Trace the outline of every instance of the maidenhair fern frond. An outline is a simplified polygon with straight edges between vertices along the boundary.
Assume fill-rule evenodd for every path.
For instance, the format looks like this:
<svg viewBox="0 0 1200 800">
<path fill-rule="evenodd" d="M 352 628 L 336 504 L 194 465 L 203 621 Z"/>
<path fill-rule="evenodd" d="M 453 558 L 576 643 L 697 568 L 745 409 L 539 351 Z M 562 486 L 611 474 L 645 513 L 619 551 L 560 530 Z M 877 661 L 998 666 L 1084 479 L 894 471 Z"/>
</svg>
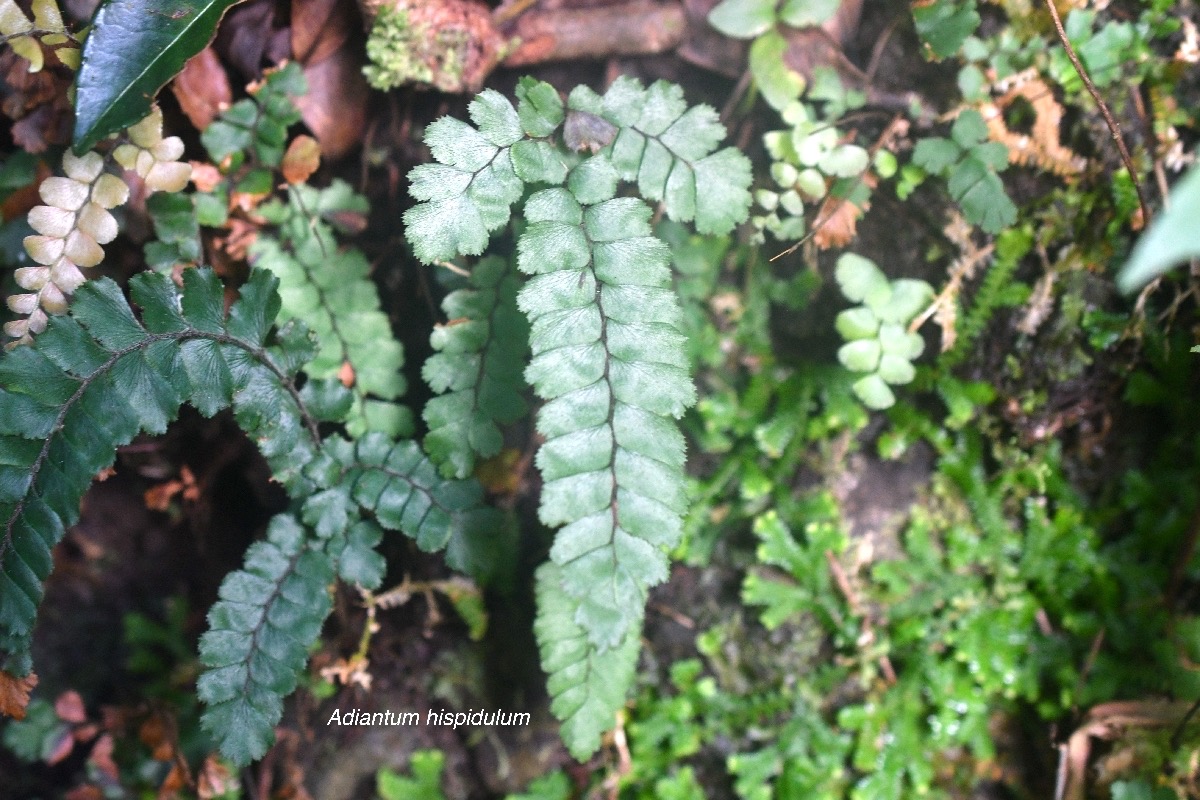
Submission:
<svg viewBox="0 0 1200 800">
<path fill-rule="evenodd" d="M 325 217 L 343 211 L 365 211 L 368 203 L 343 182 L 337 181 L 322 191 L 301 184 L 290 187 L 288 203 L 272 203 L 260 209 L 265 218 L 279 225 L 279 238 L 259 236 L 250 249 L 251 262 L 276 274 L 280 278 L 281 320 L 300 319 L 317 335 L 317 355 L 303 367 L 306 374 L 315 379 L 338 379 L 351 388 L 354 399 L 345 424 L 352 437 L 373 430 L 395 436 L 410 435 L 412 427 L 411 413 L 396 401 L 407 389 L 402 370 L 404 358 L 402 345 L 395 339 L 387 316 L 382 312 L 377 288 L 369 277 L 370 265 L 360 250 L 340 247 Z"/>
<path fill-rule="evenodd" d="M 669 247 L 651 235 L 648 206 L 634 198 L 600 199 L 604 193 L 578 184 L 574 196 L 566 189 L 547 189 L 532 196 L 525 207 L 528 227 L 518 243 L 520 269 L 533 275 L 517 300 L 531 320 L 532 361 L 526 375 L 536 392 L 548 401 L 537 416 L 538 430 L 546 439 L 536 459 L 545 481 L 539 513 L 544 524 L 561 527 L 550 556 L 561 568 L 565 590 L 580 603 L 575 618 L 599 648 L 615 647 L 634 631 L 648 587 L 666 579 L 665 549 L 676 544 L 687 505 L 683 474 L 684 442 L 673 421 L 694 401 L 675 294 L 670 288 Z M 574 198 L 583 195 L 599 201 L 586 208 Z"/>
<path fill-rule="evenodd" d="M 28 672 L 30 639 L 43 582 L 51 569 L 50 549 L 78 517 L 80 500 L 96 474 L 113 463 L 116 449 L 142 431 L 161 434 L 186 400 L 208 415 L 234 402 L 243 418 L 258 406 L 271 406 L 271 411 L 257 414 L 253 428 L 268 449 L 285 454 L 299 470 L 294 438 L 278 439 L 279 430 L 302 432 L 307 422 L 283 387 L 290 375 L 276 356 L 291 356 L 287 342 L 268 348 L 264 343 L 274 312 L 270 307 L 274 279 L 257 272 L 225 320 L 222 287 L 210 271 L 193 270 L 185 274 L 186 295 L 182 300 L 167 277 L 149 272 L 133 279 L 133 296 L 144 311 L 139 323 L 115 283 L 104 279 L 81 286 L 69 316 L 53 317 L 34 345 L 18 348 L 0 359 L 0 439 L 3 455 L 0 477 L 0 668 L 17 672 Z"/>
<path fill-rule="evenodd" d="M 522 372 L 528 356 L 528 324 L 516 306 L 518 280 L 511 262 L 493 256 L 480 261 L 471 271 L 470 286 L 448 294 L 442 304 L 449 321 L 436 327 L 430 339 L 436 352 L 424 364 L 423 377 L 434 391 L 441 393 L 426 404 L 424 416 L 430 430 L 424 441 L 425 449 L 446 475 L 461 478 L 471 475 L 477 457 L 487 458 L 498 454 L 503 443 L 500 426 L 511 423 L 526 413 Z"/>
<path fill-rule="evenodd" d="M 496 530 L 496 518 L 480 506 L 482 491 L 474 481 L 445 481 L 416 445 L 371 432 L 354 444 L 338 436 L 321 439 L 320 422 L 344 423 L 355 398 L 338 380 L 311 377 L 299 388 L 295 375 L 317 354 L 316 338 L 297 321 L 274 327 L 281 305 L 272 273 L 255 269 L 226 314 L 223 286 L 210 269 L 185 269 L 182 294 L 167 275 L 147 271 L 131 280 L 133 299 L 141 309 L 139 320 L 114 282 L 102 280 L 82 285 L 68 315 L 52 318 L 33 344 L 0 357 L 0 632 L 0 669 L 17 675 L 29 672 L 31 637 L 43 584 L 51 568 L 51 548 L 77 519 L 81 498 L 97 473 L 113 463 L 116 449 L 142 431 L 162 433 L 186 401 L 208 416 L 230 406 L 239 425 L 255 440 L 277 479 L 293 498 L 299 517 L 280 516 L 271 524 L 267 540 L 247 551 L 245 568 L 227 577 L 200 650 L 207 668 L 198 685 L 208 705 L 203 721 L 228 759 L 243 764 L 263 754 L 329 608 L 327 589 L 335 576 L 372 589 L 382 582 L 384 563 L 375 549 L 386 528 L 402 531 L 428 550 L 452 544 L 460 560 L 486 532 Z"/>
<path fill-rule="evenodd" d="M 431 125 L 425 137 L 437 164 L 418 166 L 410 174 L 417 205 L 406 214 L 407 234 L 417 257 L 426 264 L 484 251 L 490 234 L 505 224 L 528 183 L 554 186 L 532 193 L 524 203 L 525 226 L 518 241 L 518 269 L 529 276 L 516 301 L 530 321 L 531 362 L 524 376 L 544 402 L 536 426 L 545 440 L 536 457 L 544 481 L 538 515 L 546 526 L 561 527 L 539 581 L 539 641 L 557 713 L 573 753 L 583 758 L 598 746 L 599 732 L 610 727 L 630 682 L 647 590 L 667 577 L 667 550 L 677 543 L 687 502 L 684 475 L 684 441 L 674 421 L 695 401 L 667 245 L 651 234 L 651 208 L 637 198 L 616 196 L 622 181 L 632 182 L 676 221 L 693 221 L 702 233 L 727 233 L 747 216 L 750 162 L 732 147 L 714 152 L 725 132 L 711 107 L 687 108 L 680 89 L 662 81 L 646 89 L 633 79 L 619 78 L 602 97 L 584 87 L 571 92 L 567 112 L 554 88 L 527 78 L 520 81 L 516 109 L 495 92 L 483 92 L 470 107 L 475 125 L 444 118 Z M 500 446 L 494 424 L 506 410 L 494 400 L 483 415 L 472 414 L 479 380 L 467 358 L 444 352 L 453 346 L 470 355 L 479 351 L 479 308 L 467 310 L 462 335 L 447 332 L 441 360 L 431 361 L 434 388 L 458 389 L 461 398 L 430 405 L 430 452 L 463 475 L 475 454 Z"/>
</svg>

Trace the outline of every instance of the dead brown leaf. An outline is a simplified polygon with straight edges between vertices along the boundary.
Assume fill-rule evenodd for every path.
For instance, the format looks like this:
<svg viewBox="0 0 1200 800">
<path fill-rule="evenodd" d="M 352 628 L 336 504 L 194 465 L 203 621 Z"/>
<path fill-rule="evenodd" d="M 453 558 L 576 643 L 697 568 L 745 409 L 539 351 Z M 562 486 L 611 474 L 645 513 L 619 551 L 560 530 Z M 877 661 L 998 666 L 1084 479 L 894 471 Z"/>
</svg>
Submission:
<svg viewBox="0 0 1200 800">
<path fill-rule="evenodd" d="M 336 682 L 346 686 L 359 685 L 366 691 L 370 691 L 373 678 L 369 670 L 370 662 L 367 658 L 353 657 L 349 660 L 340 658 L 332 665 L 321 669 L 320 673 L 321 677 L 330 682 Z"/>
<path fill-rule="evenodd" d="M 103 727 L 107 731 L 122 731 L 128 728 L 131 723 L 132 712 L 130 709 L 120 706 L 102 706 L 100 710 L 100 715 Z"/>
<path fill-rule="evenodd" d="M 14 144 L 27 152 L 34 154 L 42 153 L 49 147 L 43 135 L 43 126 L 39 119 L 45 115 L 45 106 L 12 124 L 11 132 Z"/>
<path fill-rule="evenodd" d="M 308 94 L 295 98 L 304 122 L 314 134 L 325 157 L 335 161 L 347 154 L 361 142 L 366 125 L 369 88 L 362 71 L 363 63 L 362 54 L 349 48 L 342 48 L 323 61 L 305 67 L 305 75 L 309 88 Z"/>
<path fill-rule="evenodd" d="M 982 104 L 980 110 L 987 124 L 989 137 L 1007 147 L 1010 162 L 1018 165 L 1035 166 L 1052 173 L 1065 177 L 1082 173 L 1087 161 L 1060 142 L 1060 132 L 1064 109 L 1059 103 L 1050 87 L 1039 77 L 1036 70 L 1027 70 L 1006 80 L 1007 91 L 995 101 Z M 1009 130 L 1004 118 L 1004 111 L 1019 97 L 1028 102 L 1036 116 L 1029 134 Z"/>
<path fill-rule="evenodd" d="M 165 512 L 169 509 L 172 498 L 182 489 L 181 481 L 171 480 L 149 488 L 144 493 L 144 503 L 147 509 L 159 512 Z"/>
<path fill-rule="evenodd" d="M 96 742 L 88 759 L 99 771 L 114 781 L 119 781 L 119 770 L 112 758 L 114 746 L 113 737 L 109 734 L 103 734 Z"/>
<path fill-rule="evenodd" d="M 302 734 L 291 731 L 281 731 L 279 737 L 279 765 L 277 769 L 277 783 L 272 796 L 275 800 L 313 800 L 304 786 L 307 760 L 301 752 Z"/>
<path fill-rule="evenodd" d="M 157 795 L 157 800 L 173 800 L 183 788 L 191 784 L 191 776 L 187 773 L 186 763 L 176 762 L 170 770 L 160 786 Z"/>
<path fill-rule="evenodd" d="M 687 24 L 685 39 L 677 54 L 686 61 L 734 80 L 738 79 L 745 70 L 748 42 L 724 36 L 707 22 L 708 15 L 720 0 L 682 0 Z"/>
<path fill-rule="evenodd" d="M 69 728 L 65 727 L 57 733 L 58 737 L 53 748 L 50 753 L 45 759 L 46 763 L 50 765 L 58 764 L 70 756 L 75 747 L 76 741 Z"/>
<path fill-rule="evenodd" d="M 522 477 L 521 470 L 521 452 L 512 448 L 506 448 L 495 456 L 482 461 L 476 466 L 475 475 L 488 492 L 496 494 L 512 494 L 519 490 Z"/>
<path fill-rule="evenodd" d="M 235 261 L 242 261 L 246 259 L 249 246 L 256 240 L 260 226 L 246 220 L 234 217 L 228 220 L 229 235 L 214 240 L 215 246 Z"/>
<path fill-rule="evenodd" d="M 200 800 L 210 800 L 228 793 L 237 786 L 237 779 L 218 759 L 215 754 L 210 754 L 205 760 L 200 770 L 197 789 L 197 794 Z"/>
<path fill-rule="evenodd" d="M 813 241 L 819 249 L 839 248 L 848 245 L 856 235 L 857 220 L 861 217 L 866 208 L 860 208 L 850 201 L 840 198 L 828 197 L 822 205 L 818 214 L 813 235 Z"/>
<path fill-rule="evenodd" d="M 226 72 L 213 48 L 209 46 L 187 61 L 181 73 L 176 77 L 171 87 L 184 113 L 198 130 L 204 130 L 232 101 L 232 91 Z"/>
<path fill-rule="evenodd" d="M 14 121 L 13 138 L 31 152 L 40 152 L 50 145 L 62 145 L 69 142 L 73 111 L 71 104 L 66 98 L 66 90 L 70 80 L 58 70 L 47 69 L 34 73 L 27 72 L 28 63 L 9 49 L 4 49 L 0 54 L 0 107 L 6 117 Z"/>
<path fill-rule="evenodd" d="M 18 720 L 25 719 L 26 709 L 30 699 L 30 692 L 38 684 L 38 676 L 32 672 L 23 677 L 14 676 L 7 672 L 0 670 L 0 713 Z"/>
<path fill-rule="evenodd" d="M 141 742 L 151 749 L 153 758 L 160 761 L 170 761 L 175 758 L 176 752 L 170 737 L 168 729 L 161 716 L 154 714 L 147 719 L 139 726 L 138 737 Z"/>
<path fill-rule="evenodd" d="M 200 497 L 200 489 L 198 485 L 193 472 L 186 464 L 180 467 L 180 478 L 183 484 L 182 499 L 187 502 L 196 502 Z"/>
<path fill-rule="evenodd" d="M 34 180 L 28 185 L 15 191 L 6 198 L 0 206 L 0 220 L 7 221 L 26 215 L 35 206 L 41 204 L 39 192 L 39 187 L 42 181 L 53 174 L 49 167 L 43 161 L 39 160 L 37 166 Z"/>
<path fill-rule="evenodd" d="M 306 66 L 326 60 L 343 47 L 358 26 L 354 0 L 291 0 L 291 45 L 294 58 Z"/>
<path fill-rule="evenodd" d="M 212 192 L 222 181 L 223 177 L 219 169 L 215 166 L 206 162 L 191 161 L 192 171 L 192 182 L 200 192 Z"/>
<path fill-rule="evenodd" d="M 360 212 L 349 210 L 338 210 L 322 216 L 340 232 L 352 236 L 360 234 L 365 230 L 369 223 L 368 215 Z"/>
<path fill-rule="evenodd" d="M 321 152 L 320 146 L 316 140 L 306 135 L 299 135 L 289 145 L 282 161 L 281 170 L 286 181 L 290 184 L 304 183 L 318 168 L 320 164 Z"/>
<path fill-rule="evenodd" d="M 87 742 L 96 737 L 99 733 L 101 728 L 97 723 L 91 722 L 75 726 L 72 731 L 72 735 L 76 742 Z"/>
<path fill-rule="evenodd" d="M 1056 796 L 1070 800 L 1084 800 L 1088 793 L 1088 766 L 1093 738 L 1109 741 L 1120 739 L 1127 731 L 1141 729 L 1172 728 L 1184 723 L 1190 714 L 1190 703 L 1185 701 L 1170 702 L 1160 701 L 1115 701 L 1093 707 L 1086 715 L 1081 726 L 1072 733 L 1066 743 L 1058 745 L 1060 762 L 1061 789 Z"/>
<path fill-rule="evenodd" d="M 53 106 L 43 104 L 21 119 L 13 123 L 11 133 L 14 142 L 27 152 L 35 154 L 44 152 L 53 144 L 64 144 L 69 138 L 69 118 Z"/>
<path fill-rule="evenodd" d="M 56 699 L 54 707 L 56 715 L 63 721 L 71 723 L 84 723 L 87 717 L 82 697 L 75 690 L 69 690 L 64 692 Z"/>
<path fill-rule="evenodd" d="M 274 62 L 269 56 L 273 44 L 272 39 L 275 32 L 275 0 L 250 0 L 233 7 L 227 14 L 218 29 L 215 46 L 224 59 L 237 71 L 243 82 L 253 80 L 259 76 L 264 62 Z"/>
<path fill-rule="evenodd" d="M 169 509 L 172 499 L 179 494 L 185 502 L 193 502 L 199 498 L 199 490 L 192 471 L 185 465 L 181 467 L 179 479 L 173 479 L 154 486 L 144 492 L 144 502 L 147 508 L 154 511 L 164 512 Z"/>
<path fill-rule="evenodd" d="M 248 215 L 255 216 L 259 216 L 255 213 L 258 206 L 263 202 L 271 197 L 274 192 L 269 189 L 261 192 L 236 191 L 238 190 L 231 191 L 229 203 L 231 209 L 239 209 Z"/>
</svg>

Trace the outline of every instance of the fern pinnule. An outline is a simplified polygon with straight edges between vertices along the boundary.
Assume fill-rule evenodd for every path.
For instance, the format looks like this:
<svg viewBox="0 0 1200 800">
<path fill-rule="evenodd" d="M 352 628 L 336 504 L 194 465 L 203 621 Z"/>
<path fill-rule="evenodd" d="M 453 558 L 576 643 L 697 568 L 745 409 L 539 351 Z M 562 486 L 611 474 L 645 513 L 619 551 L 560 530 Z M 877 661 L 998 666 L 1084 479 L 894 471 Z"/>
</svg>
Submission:
<svg viewBox="0 0 1200 800">
<path fill-rule="evenodd" d="M 114 159 L 125 168 L 137 173 L 144 181 L 149 191 L 177 192 L 185 188 L 191 176 L 191 165 L 179 160 L 184 150 L 182 139 L 174 136 L 164 138 L 162 134 L 162 112 L 156 105 L 147 117 L 127 129 L 128 141 L 117 146 L 113 153 Z"/>
<path fill-rule="evenodd" d="M 525 136 L 517 110 L 495 90 L 485 90 L 469 106 L 470 113 L 478 128 L 451 117 L 439 118 L 426 129 L 425 140 L 437 163 L 417 165 L 410 173 L 410 194 L 420 202 L 404 214 L 404 222 L 417 258 L 426 264 L 451 259 L 458 255 L 480 255 L 486 247 L 491 233 L 508 222 L 512 206 L 522 195 L 525 183 L 515 172 L 510 149 Z"/>
</svg>

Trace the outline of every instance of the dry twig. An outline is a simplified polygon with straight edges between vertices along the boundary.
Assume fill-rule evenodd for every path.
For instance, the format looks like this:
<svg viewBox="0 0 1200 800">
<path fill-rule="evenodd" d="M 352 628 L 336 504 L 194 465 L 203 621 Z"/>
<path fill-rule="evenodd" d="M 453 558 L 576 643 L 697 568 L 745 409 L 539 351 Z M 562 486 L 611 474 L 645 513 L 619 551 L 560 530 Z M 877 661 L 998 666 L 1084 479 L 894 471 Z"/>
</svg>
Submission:
<svg viewBox="0 0 1200 800">
<path fill-rule="evenodd" d="M 1053 0 L 1046 0 L 1046 5 L 1052 18 L 1059 38 L 1078 75 L 1097 104 L 1118 148 L 1123 162 L 1129 173 L 1139 200 L 1144 224 L 1149 225 L 1151 214 L 1141 182 L 1118 124 L 1082 64 L 1065 31 L 1062 20 Z"/>
</svg>

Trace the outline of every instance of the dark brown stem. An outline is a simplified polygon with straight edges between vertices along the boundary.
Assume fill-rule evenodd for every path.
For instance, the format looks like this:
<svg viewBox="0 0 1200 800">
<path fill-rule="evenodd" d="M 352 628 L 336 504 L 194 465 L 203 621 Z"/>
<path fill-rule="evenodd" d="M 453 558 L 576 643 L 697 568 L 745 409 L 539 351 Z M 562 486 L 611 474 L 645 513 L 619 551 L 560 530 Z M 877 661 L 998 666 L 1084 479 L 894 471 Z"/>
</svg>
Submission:
<svg viewBox="0 0 1200 800">
<path fill-rule="evenodd" d="M 1141 182 L 1118 124 L 1087 73 L 1067 36 L 1059 13 L 1053 0 L 1044 0 L 1052 18 L 1059 38 L 1078 75 L 1097 104 L 1118 148 L 1123 162 L 1130 176 L 1137 194 L 1142 213 L 1144 225 L 1148 225 L 1151 218 L 1151 212 L 1145 196 Z"/>
<path fill-rule="evenodd" d="M 1164 594 L 1164 604 L 1169 614 L 1174 616 L 1179 594 L 1185 578 L 1187 566 L 1190 563 L 1200 541 L 1200 505 L 1198 505 L 1191 518 L 1184 538 L 1180 545 L 1178 554 L 1174 561 Z"/>
<path fill-rule="evenodd" d="M 719 116 L 720 122 L 728 127 L 733 114 L 743 99 L 750 85 L 752 78 L 751 72 L 747 68 L 742 74 L 721 111 Z"/>
<path fill-rule="evenodd" d="M 873 47 L 869 63 L 865 71 L 867 85 L 873 84 L 887 44 L 897 28 L 902 18 L 897 15 L 878 37 Z"/>
<path fill-rule="evenodd" d="M 518 38 L 521 44 L 504 58 L 503 65 L 510 67 L 526 66 L 554 61 L 607 58 L 612 56 L 657 54 L 674 49 L 682 42 L 686 29 L 686 22 L 681 5 L 675 4 L 661 4 L 648 0 L 632 0 L 616 5 L 584 8 L 538 9 L 528 11 L 515 19 L 511 26 L 505 28 L 505 35 Z"/>
</svg>

